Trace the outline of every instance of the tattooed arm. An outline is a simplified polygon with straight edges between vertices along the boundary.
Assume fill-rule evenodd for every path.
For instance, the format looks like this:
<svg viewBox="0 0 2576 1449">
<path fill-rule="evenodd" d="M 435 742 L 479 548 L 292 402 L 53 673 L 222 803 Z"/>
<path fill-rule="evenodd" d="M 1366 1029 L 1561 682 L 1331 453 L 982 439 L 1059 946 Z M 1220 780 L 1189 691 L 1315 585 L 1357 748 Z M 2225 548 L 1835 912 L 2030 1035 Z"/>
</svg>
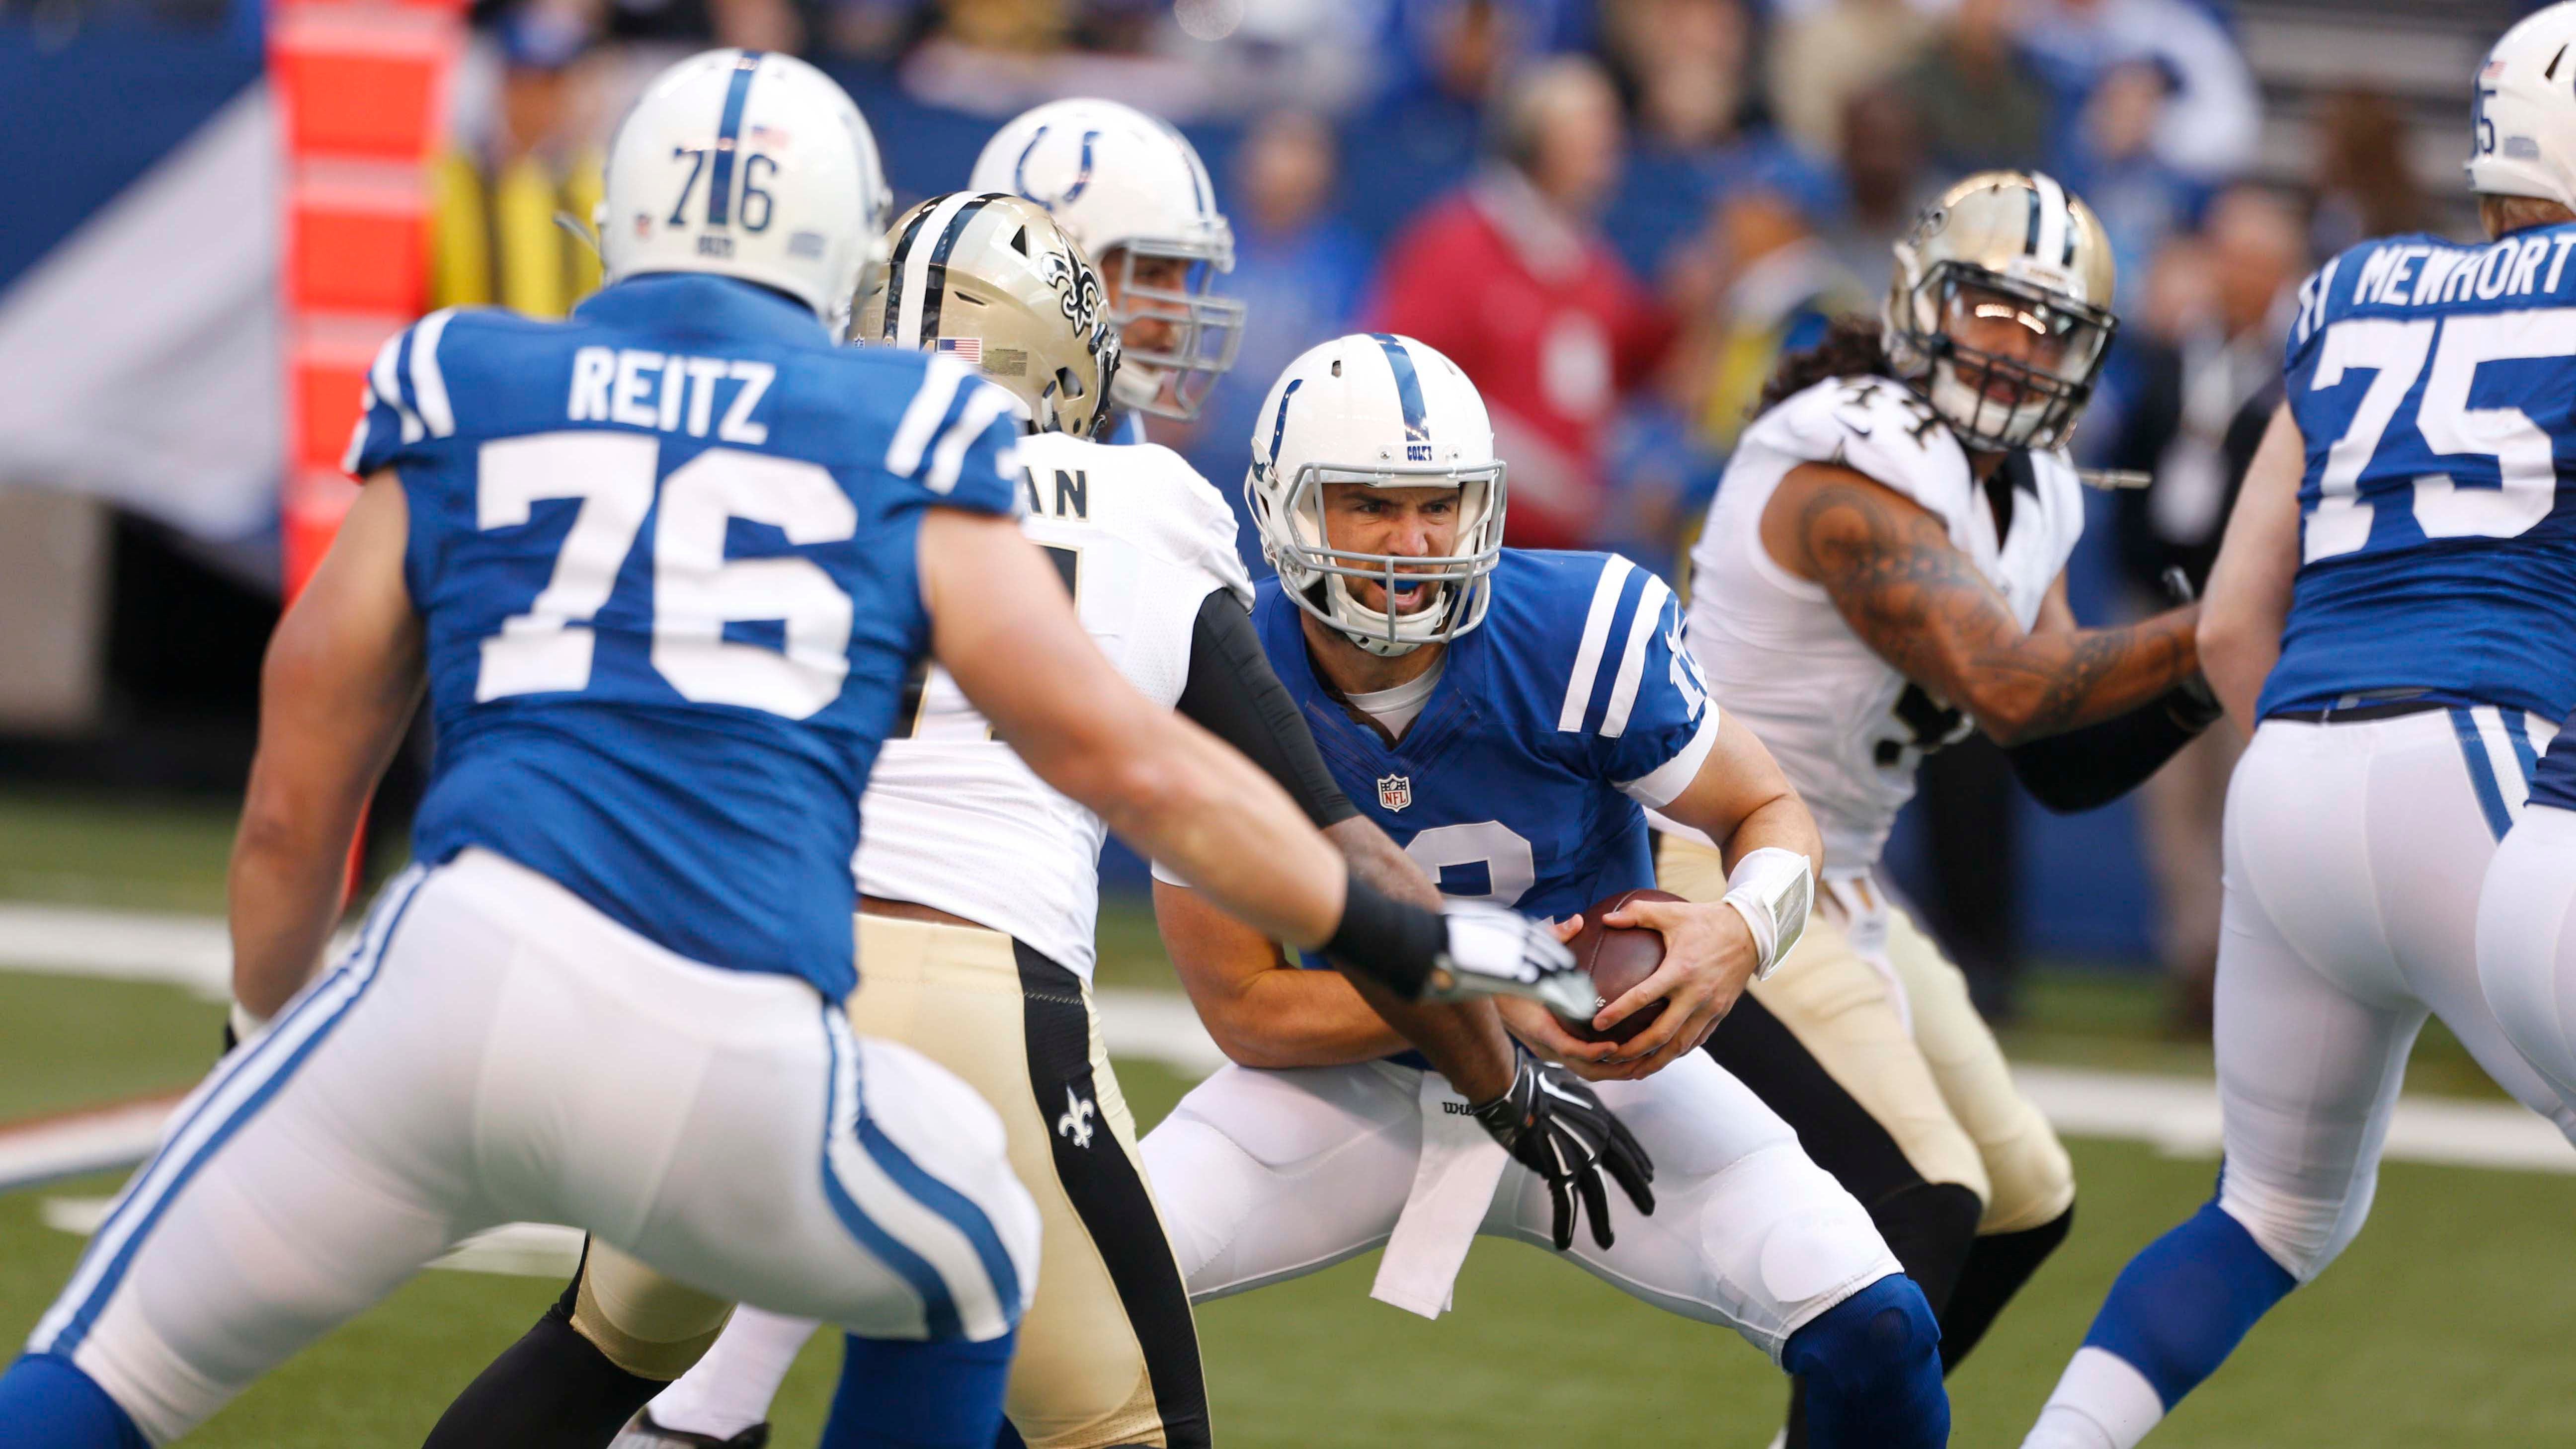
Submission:
<svg viewBox="0 0 2576 1449">
<path fill-rule="evenodd" d="M 1942 521 L 1911 501 L 1850 468 L 1807 463 L 1787 475 L 1765 511 L 1761 527 L 1767 552 L 1792 574 L 1822 584 L 1853 632 L 1908 678 L 1973 718 L 1986 735 L 2007 746 L 2105 720 L 2159 697 L 2196 671 L 2196 606 L 2173 610 L 2126 628 L 2070 629 L 2070 616 L 2045 614 L 2037 632 L 2024 631 L 1999 593 L 1952 542 Z"/>
</svg>

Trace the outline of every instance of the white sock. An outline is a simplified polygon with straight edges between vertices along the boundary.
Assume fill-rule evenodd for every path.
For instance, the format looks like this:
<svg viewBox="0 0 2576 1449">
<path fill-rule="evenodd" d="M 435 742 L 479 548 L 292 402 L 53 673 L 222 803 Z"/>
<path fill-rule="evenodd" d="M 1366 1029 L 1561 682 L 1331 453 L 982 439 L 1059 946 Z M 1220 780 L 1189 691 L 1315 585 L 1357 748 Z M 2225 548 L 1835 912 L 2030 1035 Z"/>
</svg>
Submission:
<svg viewBox="0 0 2576 1449">
<path fill-rule="evenodd" d="M 816 1320 L 786 1317 L 747 1306 L 737 1309 L 716 1343 L 687 1374 L 673 1383 L 654 1399 L 648 1408 L 656 1424 L 721 1439 L 728 1438 L 766 1419 L 768 1409 L 805 1343 L 819 1326 Z"/>
<path fill-rule="evenodd" d="M 2127 1361 L 2102 1349 L 2088 1346 L 2079 1348 L 2023 1445 L 2023 1449 L 2134 1449 L 2166 1414 L 2155 1388 Z"/>
</svg>

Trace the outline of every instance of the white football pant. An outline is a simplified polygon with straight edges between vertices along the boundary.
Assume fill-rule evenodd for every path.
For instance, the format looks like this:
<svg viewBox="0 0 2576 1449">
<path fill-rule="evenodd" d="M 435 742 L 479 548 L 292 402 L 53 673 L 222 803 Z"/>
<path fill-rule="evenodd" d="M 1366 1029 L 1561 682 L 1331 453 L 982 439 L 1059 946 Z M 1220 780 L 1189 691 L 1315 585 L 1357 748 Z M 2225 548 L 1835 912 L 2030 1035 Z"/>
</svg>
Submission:
<svg viewBox="0 0 2576 1449">
<path fill-rule="evenodd" d="M 2548 740 L 2548 724 L 2479 706 L 2350 723 L 2263 722 L 2233 776 L 2225 816 L 2225 896 L 2216 992 L 2215 1044 L 2224 1120 L 2224 1164 L 2218 1201 L 2272 1258 L 2302 1282 L 2315 1277 L 2355 1236 L 2373 1199 L 2383 1140 L 2410 1048 L 2428 1012 L 2439 1015 L 2492 1077 L 2522 1103 L 2576 1132 L 2576 1115 L 2513 1048 L 2480 987 L 2476 936 L 2480 891 L 2499 837 L 2524 807 L 2532 750 Z"/>
<path fill-rule="evenodd" d="M 1903 1272 L 1860 1203 L 1806 1156 L 1789 1126 L 1703 1052 L 1692 1052 L 1643 1081 L 1595 1083 L 1600 1099 L 1622 1118 L 1654 1160 L 1656 1211 L 1642 1218 L 1614 1184 L 1609 1190 L 1615 1246 L 1601 1250 L 1583 1225 L 1567 1257 L 1634 1297 L 1681 1315 L 1729 1327 L 1775 1360 L 1795 1330 L 1876 1280 Z M 1147 1170 L 1194 1300 L 1218 1297 L 1313 1272 L 1387 1243 L 1414 1187 L 1424 1141 L 1422 1070 L 1374 1062 L 1333 1068 L 1258 1070 L 1228 1065 L 1191 1092 L 1142 1142 Z M 1545 1180 L 1513 1161 L 1493 1193 L 1479 1232 L 1552 1248 L 1554 1212 Z"/>
<path fill-rule="evenodd" d="M 2486 875 L 2477 925 L 2478 969 L 2486 999 L 2514 1047 L 2556 1090 L 2562 1103 L 2576 1107 L 2576 918 L 2576 812 L 2533 803 L 2501 843 Z"/>
<path fill-rule="evenodd" d="M 377 1301 L 454 1242 L 516 1219 L 577 1225 L 692 1287 L 879 1337 L 992 1339 L 1013 1327 L 1036 1273 L 1038 1215 L 1006 1165 L 1000 1121 L 967 1086 L 907 1048 L 852 1036 L 838 1009 L 797 978 L 717 970 L 682 959 L 614 923 L 550 880 L 483 851 L 404 873 L 380 895 L 356 947 L 214 1071 L 179 1108 L 156 1154 L 129 1182 L 27 1349 L 66 1356 L 106 1390 L 157 1443 L 185 1432 L 306 1343 Z"/>
</svg>

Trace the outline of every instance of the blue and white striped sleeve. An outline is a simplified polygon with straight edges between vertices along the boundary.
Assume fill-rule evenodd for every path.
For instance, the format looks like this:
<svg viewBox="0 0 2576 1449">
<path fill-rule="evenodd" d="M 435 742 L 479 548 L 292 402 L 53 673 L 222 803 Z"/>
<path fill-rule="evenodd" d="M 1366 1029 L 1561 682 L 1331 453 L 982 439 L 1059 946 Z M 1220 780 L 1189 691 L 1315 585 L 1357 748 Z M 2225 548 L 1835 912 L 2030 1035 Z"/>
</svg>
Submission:
<svg viewBox="0 0 2576 1449">
<path fill-rule="evenodd" d="M 342 462 L 342 470 L 361 480 L 384 467 L 409 459 L 420 444 L 454 435 L 455 417 L 439 353 L 455 309 L 440 309 L 388 339 L 377 352 L 367 373 L 360 414 Z"/>
<path fill-rule="evenodd" d="M 1007 516 L 1019 513 L 1023 502 L 1017 443 L 1022 434 L 1016 400 L 1002 388 L 973 375 L 967 366 L 950 355 L 933 355 L 917 389 L 897 425 L 886 455 L 887 471 L 922 485 L 936 505 Z"/>
<path fill-rule="evenodd" d="M 1597 580 L 1558 722 L 1559 729 L 1585 732 L 1585 745 L 1598 775 L 1649 808 L 1661 808 L 1688 788 L 1715 742 L 1719 713 L 1709 705 L 1706 679 L 1684 642 L 1681 605 L 1665 581 L 1613 555 Z"/>
</svg>

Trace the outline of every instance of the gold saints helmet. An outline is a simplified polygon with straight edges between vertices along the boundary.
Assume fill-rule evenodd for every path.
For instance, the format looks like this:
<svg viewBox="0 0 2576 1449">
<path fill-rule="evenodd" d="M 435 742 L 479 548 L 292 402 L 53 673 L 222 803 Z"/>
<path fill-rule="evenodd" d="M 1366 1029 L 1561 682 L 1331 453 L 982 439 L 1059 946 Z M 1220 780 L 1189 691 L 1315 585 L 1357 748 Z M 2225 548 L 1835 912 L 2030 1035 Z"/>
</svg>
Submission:
<svg viewBox="0 0 2576 1449">
<path fill-rule="evenodd" d="M 2044 173 L 1995 171 L 1973 175 L 1953 184 L 1894 247 L 1895 264 L 1883 320 L 1889 360 L 1973 451 L 2062 447 L 2089 398 L 2117 324 L 2111 305 L 2116 272 L 2109 239 L 2092 210 Z"/>
<path fill-rule="evenodd" d="M 888 234 L 889 254 L 885 286 L 861 301 L 850 339 L 953 354 L 1021 398 L 1038 429 L 1097 439 L 1109 429 L 1111 389 L 1121 354 L 1097 271 L 1044 209 L 1022 197 L 958 192 L 930 198 L 898 218 Z"/>
</svg>

